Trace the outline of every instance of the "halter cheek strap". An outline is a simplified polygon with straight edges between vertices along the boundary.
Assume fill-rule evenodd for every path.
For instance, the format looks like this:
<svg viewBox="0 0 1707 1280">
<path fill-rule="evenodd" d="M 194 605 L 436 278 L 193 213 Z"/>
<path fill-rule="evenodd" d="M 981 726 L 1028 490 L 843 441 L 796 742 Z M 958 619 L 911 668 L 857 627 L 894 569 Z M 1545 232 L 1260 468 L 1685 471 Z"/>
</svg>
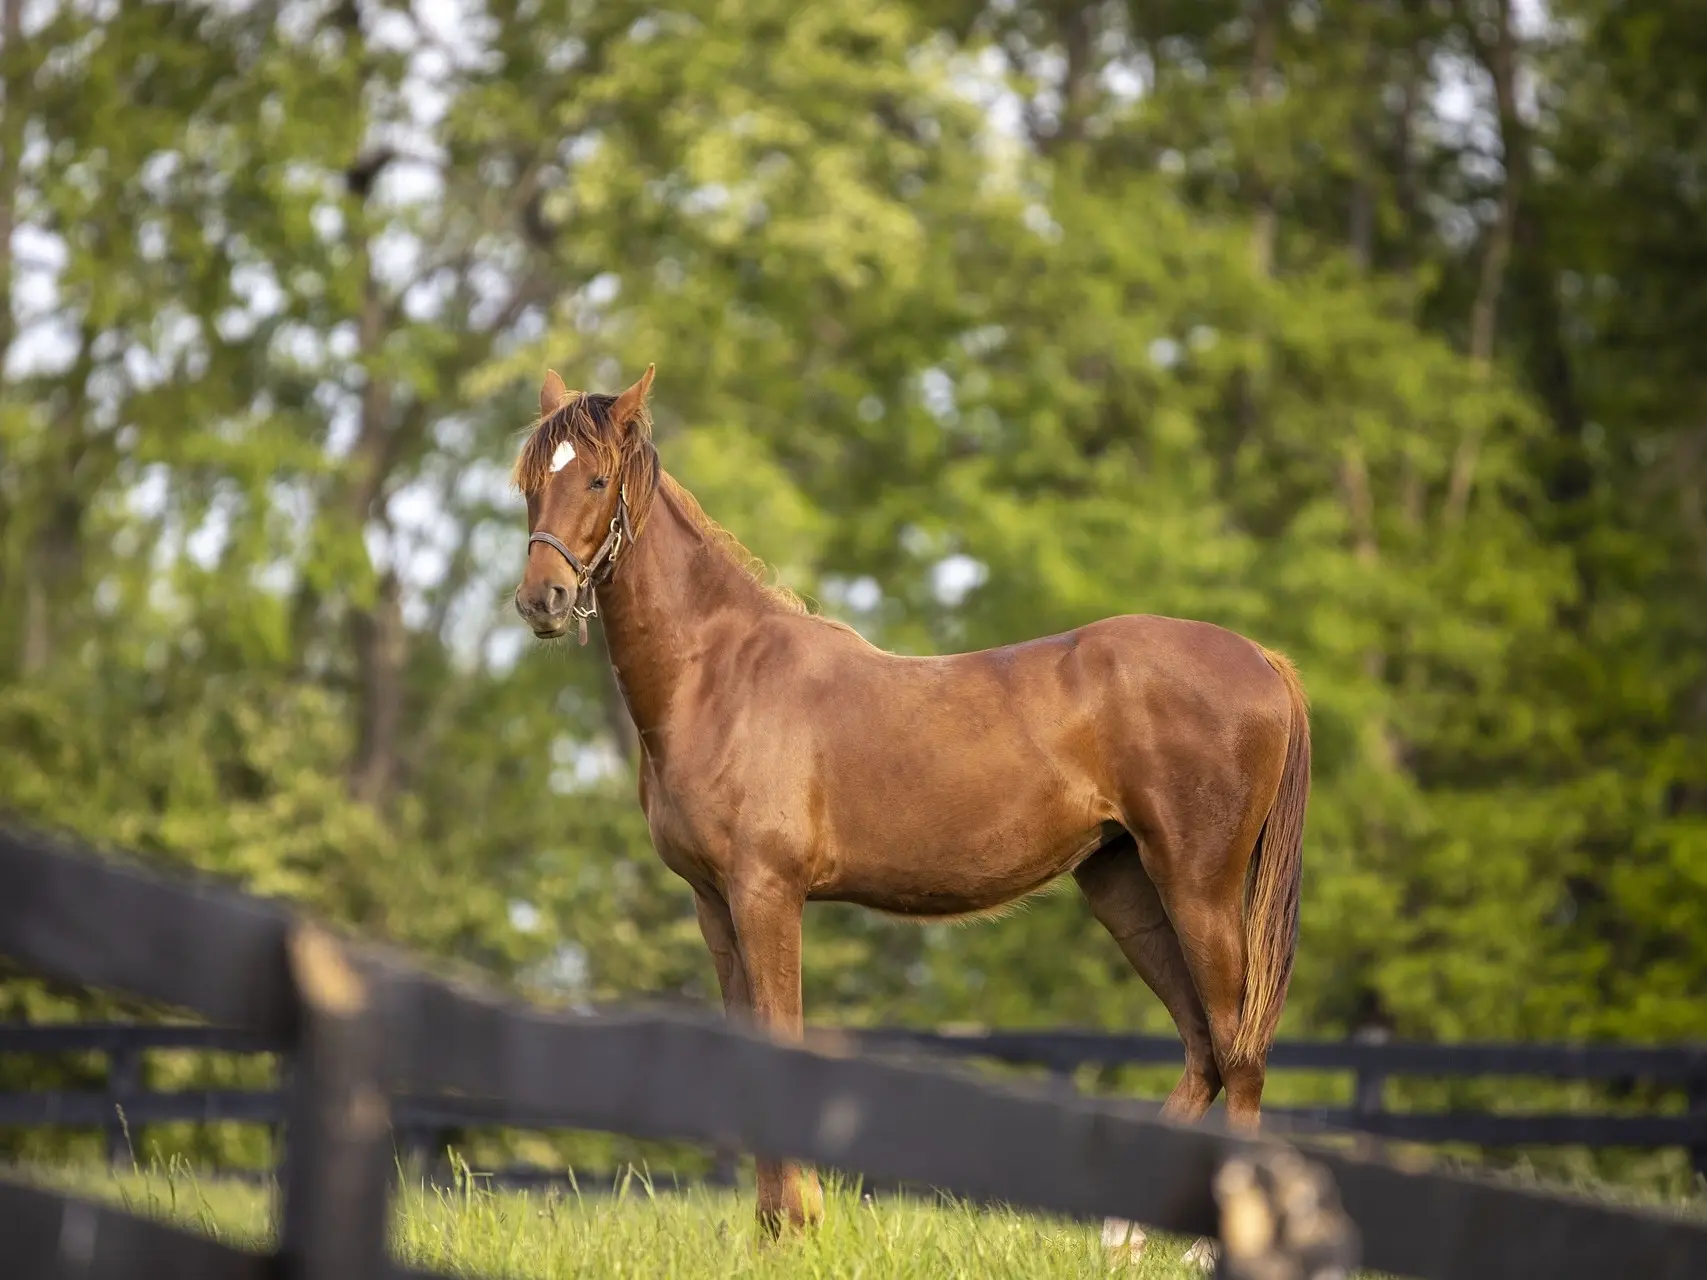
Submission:
<svg viewBox="0 0 1707 1280">
<path fill-rule="evenodd" d="M 588 619 L 598 616 L 596 589 L 611 580 L 621 550 L 625 542 L 633 542 L 625 487 L 619 491 L 618 508 L 610 523 L 609 532 L 600 547 L 584 565 L 557 536 L 542 530 L 531 533 L 528 540 L 529 546 L 536 542 L 546 545 L 559 553 L 570 566 L 575 576 L 576 589 L 572 612 L 578 622 L 578 643 L 583 646 L 588 642 Z"/>
</svg>

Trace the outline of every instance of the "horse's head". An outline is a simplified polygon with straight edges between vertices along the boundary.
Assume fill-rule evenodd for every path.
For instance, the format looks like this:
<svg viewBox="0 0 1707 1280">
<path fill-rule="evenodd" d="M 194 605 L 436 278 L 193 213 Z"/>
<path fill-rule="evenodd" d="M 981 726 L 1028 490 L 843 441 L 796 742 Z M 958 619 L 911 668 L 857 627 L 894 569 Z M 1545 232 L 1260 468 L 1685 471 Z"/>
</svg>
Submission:
<svg viewBox="0 0 1707 1280">
<path fill-rule="evenodd" d="M 524 574 L 514 596 L 517 610 L 539 638 L 562 636 L 576 623 L 585 644 L 587 618 L 596 614 L 593 590 L 608 579 L 635 533 L 638 513 L 630 504 L 648 503 L 658 480 L 657 455 L 650 442 L 650 421 L 646 401 L 654 373 L 651 367 L 619 396 L 570 392 L 555 372 L 548 372 L 540 392 L 540 418 L 522 448 L 513 476 L 526 501 L 530 537 Z"/>
</svg>

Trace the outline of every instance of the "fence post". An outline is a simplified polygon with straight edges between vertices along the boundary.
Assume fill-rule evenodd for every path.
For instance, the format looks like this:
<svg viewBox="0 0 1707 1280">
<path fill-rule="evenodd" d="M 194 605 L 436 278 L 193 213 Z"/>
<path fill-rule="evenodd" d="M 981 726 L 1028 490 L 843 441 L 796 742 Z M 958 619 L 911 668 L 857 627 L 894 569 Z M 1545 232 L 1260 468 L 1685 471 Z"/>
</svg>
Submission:
<svg viewBox="0 0 1707 1280">
<path fill-rule="evenodd" d="M 408 1172 L 410 1179 L 432 1181 L 445 1170 L 447 1152 L 454 1143 L 454 1130 L 429 1118 L 406 1125 L 393 1124 L 394 1142 L 397 1156 Z"/>
<path fill-rule="evenodd" d="M 1696 1075 L 1687 1084 L 1687 1103 L 1688 1113 L 1692 1118 L 1707 1119 L 1707 1075 Z M 1707 1141 L 1698 1140 L 1691 1144 L 1689 1151 L 1693 1173 L 1698 1180 L 1707 1180 Z"/>
<path fill-rule="evenodd" d="M 1077 1085 L 1077 1072 L 1080 1062 L 1070 1051 L 1064 1050 L 1043 1055 L 1043 1061 L 1052 1087 L 1064 1094 L 1076 1096 L 1079 1091 Z M 1103 1071 L 1109 1071 L 1112 1064 L 1100 1064 Z"/>
<path fill-rule="evenodd" d="M 121 1109 L 141 1090 L 141 1053 L 136 1047 L 120 1042 L 108 1051 L 107 1095 L 108 1099 L 107 1115 L 104 1127 L 107 1163 L 111 1166 L 124 1166 L 134 1158 L 132 1138 L 136 1135 L 125 1132 L 129 1121 Z"/>
<path fill-rule="evenodd" d="M 269 1128 L 271 1141 L 270 1162 L 275 1169 L 283 1168 L 284 1162 L 286 1123 L 286 1111 L 294 1086 L 294 1075 L 291 1050 L 286 1049 L 275 1056 L 276 1070 L 275 1094 L 278 1101 L 278 1110 Z"/>
<path fill-rule="evenodd" d="M 394 1123 L 393 1132 L 397 1157 L 412 1181 L 430 1177 L 432 1142 L 432 1129 L 420 1124 L 402 1126 Z"/>
<path fill-rule="evenodd" d="M 735 1147 L 721 1145 L 713 1149 L 713 1158 L 709 1178 L 709 1184 L 714 1187 L 733 1190 L 739 1188 L 739 1167 L 740 1153 Z"/>
<path fill-rule="evenodd" d="M 298 1023 L 286 1109 L 286 1143 L 279 1259 L 284 1280 L 368 1280 L 389 1273 L 387 1246 L 392 1176 L 386 1061 L 388 1010 L 382 995 L 328 934 L 312 925 L 300 925 L 289 936 L 289 960 L 298 1002 Z"/>
<path fill-rule="evenodd" d="M 1354 1122 L 1361 1128 L 1366 1122 L 1385 1113 L 1385 1088 L 1388 1077 L 1386 1072 L 1373 1067 L 1360 1066 L 1356 1071 L 1352 1109 Z M 1384 1044 L 1390 1041 L 1391 1033 L 1385 1026 L 1365 1024 L 1354 1029 L 1351 1038 L 1353 1043 L 1368 1045 Z M 1379 1155 L 1385 1145 L 1379 1137 L 1365 1132 L 1359 1132 L 1356 1148 L 1367 1155 Z"/>
<path fill-rule="evenodd" d="M 1279 1146 L 1229 1159 L 1215 1173 L 1213 1187 L 1221 1228 L 1215 1280 L 1340 1280 L 1353 1271 L 1361 1253 L 1360 1233 L 1342 1208 L 1338 1189 L 1329 1173 L 1293 1150 Z"/>
</svg>

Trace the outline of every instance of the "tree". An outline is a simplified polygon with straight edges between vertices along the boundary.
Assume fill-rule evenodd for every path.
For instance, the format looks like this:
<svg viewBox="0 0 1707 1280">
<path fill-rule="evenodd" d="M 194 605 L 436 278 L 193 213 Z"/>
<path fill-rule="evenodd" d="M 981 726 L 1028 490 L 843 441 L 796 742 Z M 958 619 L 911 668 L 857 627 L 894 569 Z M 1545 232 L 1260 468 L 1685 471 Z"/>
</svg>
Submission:
<svg viewBox="0 0 1707 1280">
<path fill-rule="evenodd" d="M 657 361 L 656 418 L 665 464 L 785 580 L 893 648 L 919 652 L 1005 643 L 1129 610 L 1208 617 L 1291 653 L 1315 698 L 1317 755 L 1303 947 L 1286 1032 L 1334 1036 L 1372 1018 L 1419 1037 L 1698 1033 L 1704 741 L 1702 462 L 1693 264 L 1700 260 L 1698 46 L 1687 5 L 1561 0 L 1545 21 L 1509 3 L 892 4 L 492 2 L 446 18 L 410 4 L 31 6 L 0 0 L 0 350 L 0 805 L 166 861 L 209 869 L 376 933 L 573 999 L 712 998 L 688 893 L 652 856 L 633 796 L 630 727 L 596 648 L 535 651 L 508 607 L 524 531 L 506 476 L 543 367 L 607 390 Z M 808 1010 L 823 1018 L 1165 1026 L 1070 891 L 991 926 L 912 928 L 848 908 L 809 912 Z M 34 986 L 7 985 L 12 1007 L 66 1008 Z"/>
</svg>

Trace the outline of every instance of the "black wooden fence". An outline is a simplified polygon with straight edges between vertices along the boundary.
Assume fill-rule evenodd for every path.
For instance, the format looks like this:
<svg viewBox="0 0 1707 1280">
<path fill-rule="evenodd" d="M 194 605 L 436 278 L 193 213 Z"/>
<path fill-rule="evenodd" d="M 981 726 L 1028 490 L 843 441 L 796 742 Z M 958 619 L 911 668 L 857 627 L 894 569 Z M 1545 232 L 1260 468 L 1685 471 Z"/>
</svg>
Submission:
<svg viewBox="0 0 1707 1280">
<path fill-rule="evenodd" d="M 1707 1275 L 1707 1222 L 1365 1158 L 1298 1135 L 1302 1165 L 1281 1144 L 1232 1136 L 1213 1123 L 1181 1127 L 1119 1102 L 1094 1100 L 1026 1082 L 983 1080 L 936 1065 L 777 1043 L 717 1019 L 653 1013 L 581 1015 L 528 1007 L 465 983 L 437 979 L 381 950 L 344 940 L 257 898 L 120 866 L 31 835 L 0 829 L 0 954 L 29 971 L 194 1013 L 288 1057 L 280 1248 L 271 1258 L 230 1248 L 92 1202 L 0 1179 L 0 1255 L 18 1280 L 74 1275 L 115 1280 L 166 1274 L 347 1280 L 400 1272 L 385 1258 L 394 1124 L 418 1104 L 452 1108 L 462 1122 L 506 1127 L 591 1129 L 746 1150 L 1086 1219 L 1114 1214 L 1178 1233 L 1219 1235 L 1227 1275 L 1276 1241 L 1222 1228 L 1264 1217 L 1218 1211 L 1271 1178 L 1324 1175 L 1330 1225 L 1336 1196 L 1356 1233 L 1329 1232 L 1335 1242 L 1360 1237 L 1363 1264 L 1403 1275 L 1473 1280 L 1514 1275 L 1688 1277 Z M 1284 1196 L 1266 1201 L 1270 1223 Z"/>
<path fill-rule="evenodd" d="M 1707 1178 L 1707 1044 L 1655 1046 L 1608 1044 L 1569 1045 L 1480 1043 L 1439 1044 L 1357 1040 L 1276 1042 L 1268 1060 L 1270 1071 L 1302 1070 L 1350 1074 L 1353 1080 L 1349 1107 L 1266 1107 L 1263 1114 L 1326 1130 L 1345 1130 L 1397 1141 L 1489 1147 L 1580 1146 L 1595 1148 L 1681 1148 L 1689 1152 L 1695 1173 Z M 1181 1065 L 1183 1058 L 1178 1039 L 1092 1031 L 984 1031 L 955 1034 L 883 1027 L 854 1033 L 861 1048 L 910 1044 L 933 1053 L 1044 1067 L 1061 1076 L 1085 1066 Z M 1492 1113 L 1477 1111 L 1411 1111 L 1387 1109 L 1388 1082 L 1394 1079 L 1472 1079 L 1501 1077 L 1537 1080 L 1599 1082 L 1609 1094 L 1629 1096 L 1641 1088 L 1654 1100 L 1675 1103 L 1681 1109 L 1635 1114 L 1625 1112 Z"/>
<path fill-rule="evenodd" d="M 1267 1116 L 1329 1132 L 1342 1131 L 1407 1142 L 1504 1148 L 1566 1145 L 1599 1148 L 1685 1149 L 1697 1173 L 1707 1178 L 1707 1046 L 1427 1044 L 1352 1042 L 1279 1042 L 1270 1057 L 1271 1069 L 1341 1073 L 1351 1076 L 1351 1106 L 1270 1107 Z M 265 1042 L 239 1028 L 138 1023 L 24 1025 L 0 1022 L 0 1055 L 51 1056 L 100 1053 L 108 1060 L 104 1089 L 0 1092 L 0 1127 L 98 1128 L 105 1133 L 109 1160 L 122 1164 L 132 1160 L 139 1127 L 166 1122 L 237 1122 L 277 1126 L 284 1118 L 285 1093 L 278 1089 L 189 1089 L 151 1092 L 143 1087 L 143 1055 L 158 1049 L 250 1055 L 268 1052 Z M 861 1052 L 915 1050 L 936 1056 L 1045 1068 L 1059 1079 L 1084 1066 L 1178 1066 L 1182 1050 L 1176 1038 L 1083 1031 L 932 1032 L 907 1028 L 863 1028 L 814 1033 L 815 1042 L 839 1042 Z M 1644 1113 L 1424 1111 L 1388 1110 L 1386 1083 L 1395 1078 L 1518 1078 L 1599 1082 L 1624 1095 L 1640 1086 L 1656 1101 L 1675 1101 L 1685 1108 Z M 397 1108 L 392 1120 L 401 1154 L 430 1160 L 443 1156 L 443 1134 L 467 1123 L 466 1112 L 427 1098 Z M 494 1171 L 494 1182 L 537 1183 L 566 1177 L 562 1172 L 518 1169 Z"/>
</svg>

